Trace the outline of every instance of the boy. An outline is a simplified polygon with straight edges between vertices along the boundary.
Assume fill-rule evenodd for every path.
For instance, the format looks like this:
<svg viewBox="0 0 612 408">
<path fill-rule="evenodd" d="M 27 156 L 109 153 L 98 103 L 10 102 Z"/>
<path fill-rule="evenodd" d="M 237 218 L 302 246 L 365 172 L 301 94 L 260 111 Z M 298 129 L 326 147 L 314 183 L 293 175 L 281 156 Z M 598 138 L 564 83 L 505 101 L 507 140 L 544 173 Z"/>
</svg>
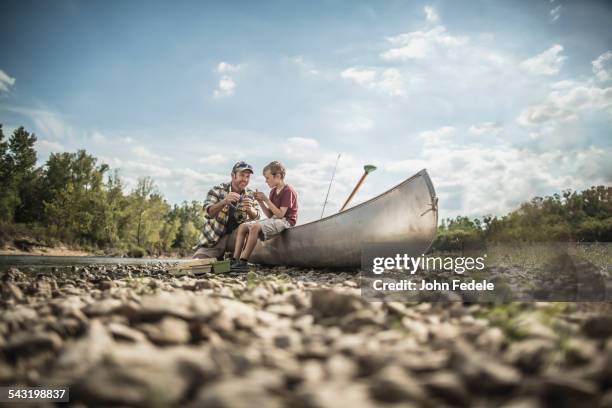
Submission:
<svg viewBox="0 0 612 408">
<path fill-rule="evenodd" d="M 248 271 L 248 260 L 257 243 L 257 239 L 267 240 L 281 233 L 285 229 L 296 225 L 298 206 L 297 199 L 297 194 L 293 188 L 284 181 L 286 171 L 284 166 L 279 161 L 273 161 L 263 168 L 263 174 L 267 184 L 271 189 L 268 197 L 262 192 L 254 193 L 255 198 L 268 218 L 264 220 L 248 222 L 240 225 L 237 231 L 235 249 L 231 264 L 231 271 Z"/>
</svg>

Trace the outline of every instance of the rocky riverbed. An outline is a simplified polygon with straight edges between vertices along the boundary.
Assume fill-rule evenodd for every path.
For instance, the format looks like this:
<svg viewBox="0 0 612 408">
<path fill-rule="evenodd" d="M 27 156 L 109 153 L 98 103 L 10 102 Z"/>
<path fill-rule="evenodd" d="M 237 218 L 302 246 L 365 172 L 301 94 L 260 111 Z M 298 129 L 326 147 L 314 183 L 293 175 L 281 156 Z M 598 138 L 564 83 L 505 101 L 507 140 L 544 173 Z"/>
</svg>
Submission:
<svg viewBox="0 0 612 408">
<path fill-rule="evenodd" d="M 368 303 L 360 297 L 359 274 L 281 268 L 255 269 L 248 273 L 175 277 L 168 273 L 168 264 L 159 265 L 78 267 L 45 272 L 10 269 L 1 273 L 0 356 L 0 384 L 40 386 L 69 385 L 71 403 L 80 406 L 307 407 L 435 407 L 439 406 L 570 407 L 612 407 L 612 304 L 606 303 L 511 303 L 499 305 L 459 303 Z"/>
</svg>

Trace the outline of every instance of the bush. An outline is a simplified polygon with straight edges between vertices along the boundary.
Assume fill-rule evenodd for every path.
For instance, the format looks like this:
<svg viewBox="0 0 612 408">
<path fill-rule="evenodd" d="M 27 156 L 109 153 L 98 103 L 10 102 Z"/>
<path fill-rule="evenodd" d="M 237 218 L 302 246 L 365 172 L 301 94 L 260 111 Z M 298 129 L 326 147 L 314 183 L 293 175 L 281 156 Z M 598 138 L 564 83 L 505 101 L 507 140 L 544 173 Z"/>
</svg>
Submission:
<svg viewBox="0 0 612 408">
<path fill-rule="evenodd" d="M 145 251 L 143 248 L 135 246 L 132 246 L 128 251 L 127 253 L 128 257 L 136 258 L 140 258 L 144 257 L 145 253 Z"/>
</svg>

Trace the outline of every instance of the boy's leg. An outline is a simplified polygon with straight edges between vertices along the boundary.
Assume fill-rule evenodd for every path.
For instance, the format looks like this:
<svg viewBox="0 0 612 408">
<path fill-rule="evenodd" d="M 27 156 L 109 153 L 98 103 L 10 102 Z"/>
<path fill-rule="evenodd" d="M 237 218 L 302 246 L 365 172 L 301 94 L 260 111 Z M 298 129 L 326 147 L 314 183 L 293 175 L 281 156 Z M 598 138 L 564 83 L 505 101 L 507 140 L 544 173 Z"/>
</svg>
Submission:
<svg viewBox="0 0 612 408">
<path fill-rule="evenodd" d="M 259 223 L 255 223 L 250 226 L 248 235 L 245 246 L 240 257 L 242 259 L 248 260 L 256 245 L 261 230 L 261 226 Z"/>
<path fill-rule="evenodd" d="M 237 230 L 235 243 L 234 247 L 233 258 L 238 260 L 243 249 L 245 242 L 245 238 L 248 234 L 248 226 L 245 224 L 240 224 Z"/>
</svg>

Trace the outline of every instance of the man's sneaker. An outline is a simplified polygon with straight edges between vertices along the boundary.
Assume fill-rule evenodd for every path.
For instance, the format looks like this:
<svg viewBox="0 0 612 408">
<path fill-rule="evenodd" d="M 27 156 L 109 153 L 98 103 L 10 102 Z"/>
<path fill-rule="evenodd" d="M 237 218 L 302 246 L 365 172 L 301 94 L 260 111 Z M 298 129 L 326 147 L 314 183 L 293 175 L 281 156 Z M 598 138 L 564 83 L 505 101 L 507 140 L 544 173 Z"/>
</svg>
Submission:
<svg viewBox="0 0 612 408">
<path fill-rule="evenodd" d="M 248 272 L 249 268 L 248 263 L 242 260 L 232 260 L 230 263 L 230 271 L 233 272 Z"/>
</svg>

